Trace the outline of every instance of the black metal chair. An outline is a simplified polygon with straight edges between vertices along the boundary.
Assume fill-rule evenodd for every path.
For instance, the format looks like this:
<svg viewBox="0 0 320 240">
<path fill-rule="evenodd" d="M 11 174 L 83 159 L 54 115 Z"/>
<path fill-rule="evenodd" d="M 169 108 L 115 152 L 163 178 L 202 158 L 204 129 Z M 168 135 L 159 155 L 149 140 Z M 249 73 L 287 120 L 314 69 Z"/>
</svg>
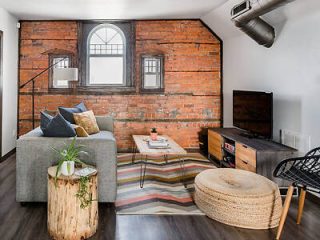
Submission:
<svg viewBox="0 0 320 240">
<path fill-rule="evenodd" d="M 299 205 L 298 207 L 297 224 L 300 224 L 302 216 L 304 205 L 305 197 L 307 191 L 312 192 L 320 193 L 320 146 L 310 151 L 303 157 L 293 158 L 285 160 L 278 164 L 273 174 L 275 178 L 276 177 L 292 182 L 292 185 L 288 189 L 288 190 L 284 204 L 276 239 L 280 239 L 280 238 L 290 205 L 291 200 L 293 193 L 294 187 L 300 188 Z"/>
</svg>

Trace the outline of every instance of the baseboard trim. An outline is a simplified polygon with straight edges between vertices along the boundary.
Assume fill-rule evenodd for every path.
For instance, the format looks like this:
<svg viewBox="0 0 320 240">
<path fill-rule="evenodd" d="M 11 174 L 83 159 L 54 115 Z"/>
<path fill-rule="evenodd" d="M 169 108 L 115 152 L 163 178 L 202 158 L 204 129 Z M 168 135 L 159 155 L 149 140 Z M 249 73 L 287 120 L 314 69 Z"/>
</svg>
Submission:
<svg viewBox="0 0 320 240">
<path fill-rule="evenodd" d="M 307 199 L 316 204 L 319 204 L 320 202 L 320 198 L 317 196 L 311 193 L 307 193 L 306 196 Z"/>
<path fill-rule="evenodd" d="M 14 154 L 16 153 L 16 148 L 13 149 L 6 154 L 0 158 L 0 163 L 5 161 L 6 160 Z"/>
</svg>

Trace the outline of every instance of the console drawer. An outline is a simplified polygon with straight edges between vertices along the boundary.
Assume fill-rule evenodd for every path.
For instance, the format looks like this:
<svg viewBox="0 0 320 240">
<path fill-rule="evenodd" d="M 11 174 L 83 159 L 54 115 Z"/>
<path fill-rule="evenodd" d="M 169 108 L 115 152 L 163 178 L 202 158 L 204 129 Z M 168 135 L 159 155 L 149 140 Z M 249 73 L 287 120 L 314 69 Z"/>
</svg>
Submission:
<svg viewBox="0 0 320 240">
<path fill-rule="evenodd" d="M 216 158 L 216 159 L 221 160 L 223 159 L 222 149 L 223 143 L 223 139 L 221 135 L 211 130 L 209 130 L 208 133 L 208 152 Z"/>
<path fill-rule="evenodd" d="M 241 169 L 253 172 L 256 172 L 256 151 L 242 144 L 236 143 L 236 149 L 235 153 L 236 157 L 236 167 L 237 169 Z"/>
</svg>

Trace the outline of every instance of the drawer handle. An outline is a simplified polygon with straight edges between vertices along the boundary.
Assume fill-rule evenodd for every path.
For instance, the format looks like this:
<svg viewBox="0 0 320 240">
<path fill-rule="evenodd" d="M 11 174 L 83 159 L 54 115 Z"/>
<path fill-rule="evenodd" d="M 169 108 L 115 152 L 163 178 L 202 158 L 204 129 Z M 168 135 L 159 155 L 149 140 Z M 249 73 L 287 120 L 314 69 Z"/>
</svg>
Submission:
<svg viewBox="0 0 320 240">
<path fill-rule="evenodd" d="M 245 148 L 249 148 L 245 145 L 241 145 Z"/>
<path fill-rule="evenodd" d="M 248 164 L 248 161 L 243 160 L 241 161 L 245 164 Z"/>
</svg>

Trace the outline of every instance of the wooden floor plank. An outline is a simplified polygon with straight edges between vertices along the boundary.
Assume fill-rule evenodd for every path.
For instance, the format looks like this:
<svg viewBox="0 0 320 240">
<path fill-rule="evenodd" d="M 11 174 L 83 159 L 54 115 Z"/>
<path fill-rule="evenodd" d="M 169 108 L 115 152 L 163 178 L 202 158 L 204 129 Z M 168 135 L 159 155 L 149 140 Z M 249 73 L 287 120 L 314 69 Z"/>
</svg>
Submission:
<svg viewBox="0 0 320 240">
<path fill-rule="evenodd" d="M 90 239 L 97 240 L 108 239 L 127 240 L 189 240 L 205 240 L 209 239 L 226 240 L 266 240 L 275 239 L 276 229 L 268 230 L 251 230 L 232 227 L 215 221 L 203 216 L 162 216 L 140 215 L 127 216 L 123 215 L 116 216 L 113 204 L 99 204 L 99 224 L 97 233 Z M 0 164 L 0 240 L 20 240 L 39 239 L 43 240 L 50 239 L 47 233 L 47 222 L 46 204 L 40 203 L 33 203 L 23 207 L 15 201 L 15 155 Z M 296 223 L 297 205 L 298 199 L 294 199 L 290 208 L 282 236 L 283 240 L 301 239 L 316 240 L 320 239 L 320 232 L 318 229 L 320 225 L 320 206 L 306 199 L 302 222 L 299 226 Z"/>
</svg>

